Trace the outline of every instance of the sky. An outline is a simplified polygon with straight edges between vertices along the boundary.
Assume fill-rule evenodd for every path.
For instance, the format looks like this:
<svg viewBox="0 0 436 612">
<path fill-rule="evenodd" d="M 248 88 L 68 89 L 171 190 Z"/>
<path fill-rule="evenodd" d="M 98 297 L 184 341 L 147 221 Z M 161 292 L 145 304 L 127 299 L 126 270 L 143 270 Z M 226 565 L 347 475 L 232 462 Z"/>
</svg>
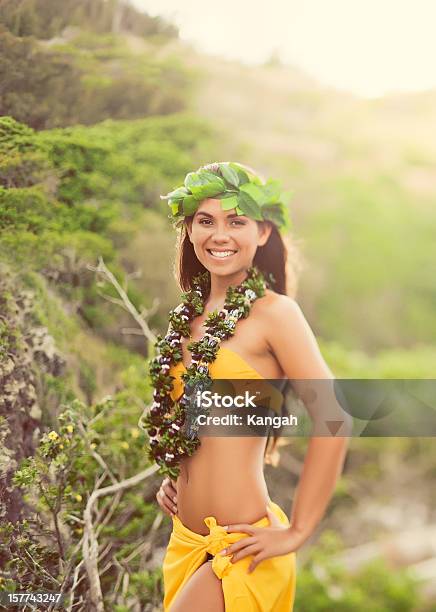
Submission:
<svg viewBox="0 0 436 612">
<path fill-rule="evenodd" d="M 436 88 L 436 0 L 214 0 L 131 0 L 132 4 L 150 14 L 169 18 L 179 27 L 181 38 L 194 46 L 197 50 L 254 65 L 264 63 L 275 51 L 283 62 L 296 65 L 325 85 L 332 86 L 367 98 L 376 97 L 392 92 L 416 91 Z"/>
</svg>

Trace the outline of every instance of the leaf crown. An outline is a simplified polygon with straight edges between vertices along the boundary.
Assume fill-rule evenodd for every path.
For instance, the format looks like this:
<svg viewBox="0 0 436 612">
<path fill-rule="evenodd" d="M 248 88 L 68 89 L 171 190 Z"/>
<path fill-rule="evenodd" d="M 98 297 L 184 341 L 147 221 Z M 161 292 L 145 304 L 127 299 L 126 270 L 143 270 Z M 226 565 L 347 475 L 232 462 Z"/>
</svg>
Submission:
<svg viewBox="0 0 436 612">
<path fill-rule="evenodd" d="M 288 209 L 283 200 L 290 196 L 292 192 L 281 193 L 280 181 L 272 179 L 265 181 L 249 167 L 235 162 L 217 162 L 202 167 L 195 172 L 188 173 L 184 180 L 184 185 L 177 188 L 166 195 L 160 197 L 167 200 L 171 213 L 167 216 L 174 221 L 175 227 L 180 227 L 185 217 L 193 215 L 199 207 L 201 201 L 207 198 L 213 198 L 220 199 L 223 211 L 235 208 L 238 215 L 245 215 L 259 221 L 269 221 L 275 224 L 280 231 L 289 231 L 291 224 Z"/>
</svg>

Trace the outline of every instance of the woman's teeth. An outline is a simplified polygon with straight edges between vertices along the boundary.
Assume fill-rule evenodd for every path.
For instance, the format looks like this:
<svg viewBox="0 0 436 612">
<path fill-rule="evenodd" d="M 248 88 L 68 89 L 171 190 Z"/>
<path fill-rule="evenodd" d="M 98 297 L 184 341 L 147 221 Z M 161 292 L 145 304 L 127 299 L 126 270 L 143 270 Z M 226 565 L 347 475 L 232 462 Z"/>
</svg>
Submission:
<svg viewBox="0 0 436 612">
<path fill-rule="evenodd" d="M 224 251 L 217 251 L 209 249 L 207 249 L 209 253 L 211 253 L 214 257 L 223 258 L 228 257 L 237 252 L 232 250 Z"/>
</svg>

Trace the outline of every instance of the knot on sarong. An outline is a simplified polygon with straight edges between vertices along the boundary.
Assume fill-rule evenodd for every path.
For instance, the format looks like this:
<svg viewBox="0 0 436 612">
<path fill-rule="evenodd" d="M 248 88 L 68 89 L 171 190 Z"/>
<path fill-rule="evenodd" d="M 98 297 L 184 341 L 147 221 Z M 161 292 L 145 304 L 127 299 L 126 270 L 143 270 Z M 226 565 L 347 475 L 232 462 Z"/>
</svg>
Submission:
<svg viewBox="0 0 436 612">
<path fill-rule="evenodd" d="M 210 554 L 215 555 L 225 548 L 227 547 L 228 539 L 228 535 L 223 526 L 217 525 L 216 519 L 213 517 L 207 517 L 203 520 L 211 532 L 205 537 L 206 543 L 206 549 Z"/>
<path fill-rule="evenodd" d="M 216 576 L 221 580 L 224 576 L 228 574 L 231 569 L 232 569 L 233 565 L 231 561 L 230 556 L 222 556 L 218 554 L 213 557 L 212 563 L 212 568 Z"/>
<path fill-rule="evenodd" d="M 211 532 L 205 537 L 206 543 L 206 550 L 214 556 L 212 562 L 212 568 L 216 576 L 221 579 L 230 572 L 233 566 L 230 556 L 223 556 L 218 554 L 223 550 L 231 543 L 229 540 L 229 535 L 223 526 L 218 525 L 215 518 L 211 516 L 204 519 L 205 523 Z"/>
</svg>

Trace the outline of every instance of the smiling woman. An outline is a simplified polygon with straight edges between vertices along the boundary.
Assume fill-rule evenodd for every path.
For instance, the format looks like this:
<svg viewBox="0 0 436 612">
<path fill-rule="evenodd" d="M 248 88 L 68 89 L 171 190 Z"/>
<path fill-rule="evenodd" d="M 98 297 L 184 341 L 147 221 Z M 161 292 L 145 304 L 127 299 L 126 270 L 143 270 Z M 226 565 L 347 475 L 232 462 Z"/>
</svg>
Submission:
<svg viewBox="0 0 436 612">
<path fill-rule="evenodd" d="M 162 508 L 173 515 L 173 529 L 163 565 L 165 612 L 186 612 L 196 610 L 239 612 L 290 612 L 293 606 L 296 582 L 296 551 L 312 533 L 324 513 L 344 459 L 345 444 L 338 433 L 334 440 L 313 439 L 307 454 L 311 464 L 303 473 L 291 518 L 270 499 L 262 468 L 269 444 L 264 437 L 209 436 L 203 432 L 200 439 L 189 409 L 191 393 L 205 389 L 213 379 L 266 379 L 333 378 L 332 374 L 322 358 L 315 339 L 298 305 L 287 293 L 287 274 L 288 252 L 280 232 L 289 226 L 286 210 L 276 181 L 263 181 L 252 169 L 235 163 L 224 162 L 209 165 L 187 175 L 183 185 L 165 196 L 179 231 L 176 270 L 184 301 L 169 314 L 170 325 L 166 337 L 157 342 L 157 355 L 149 366 L 155 390 L 153 405 L 144 419 L 150 438 L 150 456 L 171 479 L 177 498 L 177 510 L 167 480 L 156 497 Z"/>
<path fill-rule="evenodd" d="M 167 196 L 169 203 L 173 203 L 173 216 L 176 220 L 175 225 L 179 229 L 176 262 L 176 275 L 181 288 L 187 291 L 192 285 L 192 280 L 195 275 L 209 269 L 203 257 L 198 257 L 190 236 L 192 229 L 201 229 L 203 235 L 207 236 L 207 228 L 217 231 L 217 223 L 224 221 L 230 232 L 229 236 L 247 237 L 247 224 L 251 236 L 256 225 L 260 232 L 267 232 L 269 237 L 268 241 L 262 240 L 253 250 L 253 264 L 266 274 L 271 273 L 274 278 L 274 291 L 293 296 L 296 288 L 296 275 L 299 263 L 297 250 L 287 236 L 291 224 L 288 210 L 281 200 L 287 193 L 281 194 L 279 182 L 272 180 L 266 181 L 251 168 L 243 164 L 213 163 L 202 167 L 197 171 L 220 172 L 220 167 L 225 167 L 225 172 L 235 167 L 235 174 L 229 176 L 234 183 L 227 183 L 227 190 L 212 197 L 201 200 L 195 200 L 191 215 L 185 215 L 185 201 L 180 205 L 179 200 L 168 197 L 180 191 L 176 190 Z M 237 251 L 236 245 L 220 240 L 219 234 L 214 243 L 207 244 L 208 261 L 215 261 L 220 257 L 229 257 L 234 260 L 227 251 Z M 247 177 L 245 182 L 239 183 L 244 175 Z M 249 181 L 252 176 L 256 182 Z M 234 186 L 237 181 L 239 190 Z M 218 228 L 222 233 L 223 227 Z"/>
<path fill-rule="evenodd" d="M 192 217 L 188 217 L 185 224 L 180 233 L 178 247 L 180 255 L 177 272 L 182 289 L 188 288 L 190 281 L 195 274 L 208 269 L 207 262 L 212 262 L 223 269 L 228 269 L 223 267 L 244 260 L 248 253 L 252 253 L 252 261 L 261 271 L 272 274 L 275 280 L 274 289 L 279 293 L 285 293 L 286 279 L 286 274 L 291 275 L 292 269 L 286 270 L 282 263 L 286 260 L 289 249 L 275 226 L 264 222 L 257 222 L 244 215 L 239 215 L 222 209 L 220 200 L 209 198 L 200 203 L 198 210 Z"/>
<path fill-rule="evenodd" d="M 192 290 L 194 277 L 199 274 L 208 274 L 212 264 L 217 272 L 217 280 L 223 274 L 228 278 L 229 266 L 240 268 L 244 260 L 251 263 L 269 279 L 274 292 L 295 297 L 299 264 L 299 252 L 288 233 L 291 223 L 288 209 L 282 202 L 289 192 L 281 193 L 279 181 L 271 179 L 267 181 L 251 167 L 241 163 L 216 162 L 204 166 L 186 176 L 184 184 L 161 198 L 167 200 L 172 212 L 171 216 L 178 231 L 176 250 L 176 276 L 180 288 L 185 291 Z M 266 378 L 279 378 L 284 376 L 283 371 L 274 361 L 262 358 L 258 354 L 256 359 L 251 359 L 252 368 L 236 366 L 237 372 L 245 372 L 246 378 L 257 377 L 256 364 L 263 368 Z M 277 445 L 280 431 L 273 431 L 271 440 L 268 436 L 265 452 L 265 462 L 271 463 L 278 460 Z M 209 294 L 211 286 L 206 286 L 203 291 L 208 303 L 208 309 L 212 310 L 222 302 L 222 295 L 217 301 Z M 254 352 L 260 353 L 253 346 L 232 353 L 232 361 Z M 196 197 L 186 205 L 186 198 L 194 191 Z M 219 347 L 227 351 L 228 362 L 230 344 L 227 340 L 226 347 Z M 219 370 L 219 363 L 211 365 L 215 372 Z M 202 199 L 205 193 L 212 193 L 213 197 Z M 205 319 L 198 317 L 198 324 Z M 244 326 L 245 322 L 240 322 L 238 327 Z"/>
<path fill-rule="evenodd" d="M 225 271 L 227 275 L 245 260 L 252 261 L 258 246 L 264 246 L 271 233 L 271 225 L 258 224 L 250 218 L 222 210 L 220 200 L 209 198 L 202 201 L 192 219 L 188 222 L 187 229 L 190 241 L 192 242 L 197 259 L 206 267 L 205 257 L 211 258 L 211 264 L 219 266 L 217 273 L 226 265 Z"/>
</svg>

